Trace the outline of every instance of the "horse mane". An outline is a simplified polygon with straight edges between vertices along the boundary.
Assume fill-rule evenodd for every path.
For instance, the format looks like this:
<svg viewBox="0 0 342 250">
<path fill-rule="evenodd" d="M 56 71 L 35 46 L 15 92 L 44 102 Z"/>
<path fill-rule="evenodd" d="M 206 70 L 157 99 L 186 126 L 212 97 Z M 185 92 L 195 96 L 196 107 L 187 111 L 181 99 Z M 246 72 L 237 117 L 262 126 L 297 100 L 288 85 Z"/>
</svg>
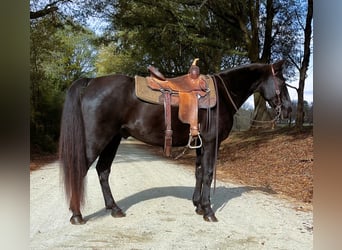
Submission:
<svg viewBox="0 0 342 250">
<path fill-rule="evenodd" d="M 265 69 L 265 71 L 267 67 L 264 67 L 268 64 L 256 63 L 252 63 L 250 64 L 240 65 L 235 67 L 226 69 L 216 74 L 224 74 L 222 75 L 238 73 L 241 74 L 242 71 L 252 71 L 256 69 L 260 70 Z"/>
</svg>

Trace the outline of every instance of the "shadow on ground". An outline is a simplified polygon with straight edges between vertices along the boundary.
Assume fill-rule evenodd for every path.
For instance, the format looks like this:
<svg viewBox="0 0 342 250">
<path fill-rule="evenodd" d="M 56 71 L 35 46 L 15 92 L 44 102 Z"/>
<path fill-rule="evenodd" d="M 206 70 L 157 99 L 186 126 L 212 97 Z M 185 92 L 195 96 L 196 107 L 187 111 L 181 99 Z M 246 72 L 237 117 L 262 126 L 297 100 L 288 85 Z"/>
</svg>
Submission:
<svg viewBox="0 0 342 250">
<path fill-rule="evenodd" d="M 189 200 L 189 207 L 192 203 L 191 201 L 194 188 L 193 187 L 177 186 L 171 186 L 167 187 L 160 187 L 147 189 L 127 197 L 117 202 L 118 206 L 125 212 L 131 207 L 141 202 L 154 199 L 165 197 L 173 197 L 181 199 Z M 234 187 L 230 188 L 224 187 L 217 187 L 214 194 L 211 195 L 211 201 L 214 212 L 218 211 L 219 209 L 223 209 L 226 204 L 231 200 L 235 198 L 239 197 L 243 194 L 254 190 L 257 191 L 261 191 L 267 193 L 274 193 L 267 189 L 260 187 L 242 186 L 244 187 Z M 104 208 L 92 214 L 90 214 L 84 217 L 85 220 L 95 220 L 102 217 L 111 215 L 111 211 Z"/>
</svg>

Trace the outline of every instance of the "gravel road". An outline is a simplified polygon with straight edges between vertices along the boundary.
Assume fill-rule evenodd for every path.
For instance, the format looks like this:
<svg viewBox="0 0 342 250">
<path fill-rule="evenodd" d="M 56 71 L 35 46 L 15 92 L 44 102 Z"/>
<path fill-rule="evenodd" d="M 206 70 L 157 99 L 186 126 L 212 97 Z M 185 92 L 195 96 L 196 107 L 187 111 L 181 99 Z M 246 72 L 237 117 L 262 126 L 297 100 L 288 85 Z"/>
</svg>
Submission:
<svg viewBox="0 0 342 250">
<path fill-rule="evenodd" d="M 119 205 L 126 213 L 126 218 L 114 218 L 104 208 L 104 202 L 94 166 L 88 171 L 86 186 L 86 199 L 83 214 L 87 221 L 86 225 L 76 226 L 69 223 L 70 214 L 64 195 L 60 179 L 58 161 L 30 173 L 30 249 L 217 249 L 296 249 L 300 250 L 313 249 L 313 212 L 298 211 L 293 203 L 251 187 L 241 186 L 218 181 L 216 191 L 212 198 L 212 205 L 218 219 L 219 223 L 209 223 L 204 221 L 201 216 L 195 214 L 191 199 L 195 180 L 193 171 L 180 165 L 175 160 L 169 160 L 151 153 L 151 146 L 133 140 L 124 140 L 121 144 L 112 168 L 110 181 L 114 197 Z"/>
</svg>

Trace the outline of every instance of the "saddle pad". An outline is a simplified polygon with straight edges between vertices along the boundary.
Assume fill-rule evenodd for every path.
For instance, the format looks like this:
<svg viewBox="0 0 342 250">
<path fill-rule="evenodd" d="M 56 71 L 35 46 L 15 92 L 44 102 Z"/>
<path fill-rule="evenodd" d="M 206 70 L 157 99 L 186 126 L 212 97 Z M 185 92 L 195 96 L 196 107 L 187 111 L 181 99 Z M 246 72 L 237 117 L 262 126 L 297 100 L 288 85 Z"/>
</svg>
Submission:
<svg viewBox="0 0 342 250">
<path fill-rule="evenodd" d="M 138 98 L 144 101 L 155 104 L 163 104 L 163 94 L 159 91 L 152 90 L 149 86 L 148 88 L 148 82 L 146 78 L 144 77 L 139 76 L 135 76 L 135 93 Z M 199 77 L 202 77 L 206 82 L 207 83 L 210 90 L 209 95 L 204 96 L 199 98 L 199 108 L 211 108 L 215 106 L 216 104 L 216 94 L 215 87 L 213 81 L 211 77 L 206 75 L 202 75 Z M 172 95 L 171 101 L 171 105 L 176 106 L 178 106 L 178 96 L 176 95 Z"/>
</svg>

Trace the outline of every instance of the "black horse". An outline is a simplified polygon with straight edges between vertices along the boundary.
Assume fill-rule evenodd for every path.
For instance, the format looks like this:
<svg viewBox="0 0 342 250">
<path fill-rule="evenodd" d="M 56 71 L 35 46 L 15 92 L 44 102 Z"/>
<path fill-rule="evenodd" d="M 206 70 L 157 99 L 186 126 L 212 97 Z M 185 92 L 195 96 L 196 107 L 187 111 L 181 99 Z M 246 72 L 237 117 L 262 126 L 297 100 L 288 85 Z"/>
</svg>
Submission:
<svg viewBox="0 0 342 250">
<path fill-rule="evenodd" d="M 148 144 L 160 146 L 164 146 L 164 111 L 162 105 L 151 104 L 138 99 L 135 93 L 135 83 L 134 78 L 122 75 L 110 75 L 96 78 L 85 78 L 75 81 L 68 90 L 63 110 L 60 139 L 60 161 L 62 166 L 65 189 L 72 214 L 70 221 L 73 224 L 81 224 L 85 223 L 80 210 L 84 194 L 84 179 L 91 164 L 99 157 L 96 167 L 105 202 L 105 207 L 112 210 L 112 217 L 121 217 L 125 216 L 124 212 L 117 206 L 112 195 L 108 179 L 111 170 L 111 166 L 122 138 L 133 137 Z M 286 118 L 291 110 L 291 102 L 282 72 L 284 60 L 273 64 L 251 64 L 226 70 L 211 76 L 217 84 L 217 105 L 210 110 L 209 123 L 206 109 L 200 109 L 198 113 L 198 120 L 201 125 L 202 147 L 196 150 L 196 167 L 195 171 L 196 183 L 192 199 L 197 213 L 202 215 L 206 221 L 217 221 L 210 202 L 210 190 L 213 177 L 217 149 L 222 141 L 227 138 L 233 124 L 233 116 L 237 110 L 253 92 L 260 92 L 271 107 L 276 109 Z M 178 118 L 178 107 L 172 107 L 171 112 L 172 116 L 173 146 L 187 146 L 189 135 L 189 125 L 181 122 Z"/>
</svg>

